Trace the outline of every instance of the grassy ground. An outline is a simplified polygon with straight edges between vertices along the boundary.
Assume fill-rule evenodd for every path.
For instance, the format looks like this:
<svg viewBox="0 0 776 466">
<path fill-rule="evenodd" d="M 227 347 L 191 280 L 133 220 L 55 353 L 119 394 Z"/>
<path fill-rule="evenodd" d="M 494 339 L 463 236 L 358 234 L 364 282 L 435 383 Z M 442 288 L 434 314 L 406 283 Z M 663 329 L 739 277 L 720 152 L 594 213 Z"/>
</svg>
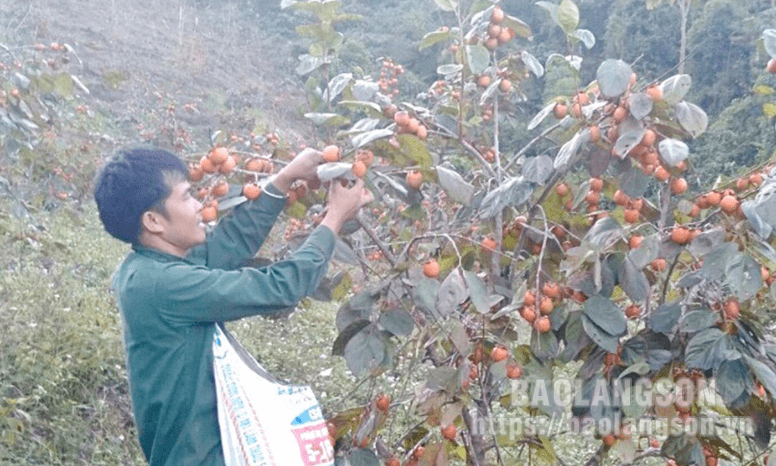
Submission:
<svg viewBox="0 0 776 466">
<path fill-rule="evenodd" d="M 133 431 L 120 336 L 120 320 L 108 288 L 110 276 L 126 249 L 103 233 L 99 227 L 94 209 L 79 211 L 64 207 L 50 215 L 44 212 L 22 219 L 15 219 L 7 202 L 0 205 L 0 255 L 2 262 L 0 273 L 0 436 L 0 461 L 7 464 L 140 464 L 142 459 Z"/>
</svg>

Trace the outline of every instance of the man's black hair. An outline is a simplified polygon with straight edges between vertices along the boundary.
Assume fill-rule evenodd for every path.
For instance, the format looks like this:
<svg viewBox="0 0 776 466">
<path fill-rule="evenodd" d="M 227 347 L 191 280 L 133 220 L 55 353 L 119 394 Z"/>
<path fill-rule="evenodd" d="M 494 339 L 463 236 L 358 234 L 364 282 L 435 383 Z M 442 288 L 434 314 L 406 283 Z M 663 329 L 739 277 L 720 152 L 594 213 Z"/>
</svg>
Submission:
<svg viewBox="0 0 776 466">
<path fill-rule="evenodd" d="M 171 187 L 165 179 L 165 174 L 180 174 L 182 181 L 186 179 L 188 173 L 185 165 L 178 156 L 164 149 L 152 147 L 138 147 L 121 150 L 103 166 L 96 179 L 94 195 L 98 207 L 100 218 L 107 232 L 121 241 L 136 244 L 141 230 L 141 215 L 151 208 L 161 209 L 163 214 L 164 200 L 171 194 Z"/>
</svg>

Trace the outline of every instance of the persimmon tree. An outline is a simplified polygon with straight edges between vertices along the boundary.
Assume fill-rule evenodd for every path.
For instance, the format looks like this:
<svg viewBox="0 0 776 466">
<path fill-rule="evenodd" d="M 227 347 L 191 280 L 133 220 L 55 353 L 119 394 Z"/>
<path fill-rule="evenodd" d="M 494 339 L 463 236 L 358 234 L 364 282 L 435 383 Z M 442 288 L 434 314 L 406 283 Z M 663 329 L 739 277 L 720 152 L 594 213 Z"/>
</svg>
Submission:
<svg viewBox="0 0 776 466">
<path fill-rule="evenodd" d="M 65 151 L 60 148 L 59 134 L 62 130 L 62 120 L 72 121 L 77 126 L 85 125 L 93 116 L 93 112 L 82 98 L 90 93 L 78 76 L 80 59 L 75 49 L 68 43 L 51 42 L 48 46 L 41 43 L 6 46 L 0 42 L 0 144 L 4 147 L 0 159 L 0 191 L 14 199 L 14 215 L 24 217 L 39 206 L 60 202 L 70 197 L 83 198 L 90 193 L 91 173 L 101 160 L 94 140 L 84 138 Z"/>
<path fill-rule="evenodd" d="M 308 75 L 307 91 L 318 98 L 308 119 L 326 130 L 329 162 L 318 171 L 323 183 L 363 177 L 379 201 L 347 227 L 336 257 L 359 266 L 368 279 L 354 287 L 338 313 L 333 353 L 344 358 L 355 379 L 353 402 L 329 407 L 330 431 L 339 458 L 353 464 L 568 464 L 581 458 L 565 458 L 553 445 L 560 436 L 576 432 L 566 422 L 574 418 L 609 428 L 582 432 L 598 445 L 581 463 L 598 465 L 610 457 L 628 465 L 659 456 L 670 464 L 740 464 L 758 459 L 769 446 L 776 390 L 776 346 L 768 328 L 774 297 L 774 181 L 769 166 L 749 167 L 736 179 L 720 179 L 711 187 L 692 186 L 685 176 L 694 169 L 687 142 L 702 135 L 709 122 L 704 110 L 685 99 L 693 79 L 681 73 L 660 81 L 640 80 L 628 63 L 612 58 L 598 64 L 594 82 L 578 82 L 583 52 L 596 43 L 592 32 L 579 28 L 579 10 L 571 0 L 537 3 L 566 35 L 568 50 L 548 57 L 546 66 L 565 66 L 574 72 L 576 92 L 551 98 L 527 125 L 535 137 L 518 147 L 502 148 L 503 123 L 523 109 L 525 81 L 544 76 L 545 66 L 529 52 L 531 27 L 489 1 L 435 0 L 441 16 L 451 23 L 423 37 L 419 49 L 445 46 L 438 79 L 423 96 L 405 100 L 395 90 L 403 69 L 387 57 L 382 59 L 380 76 L 344 73 L 329 77 L 328 57 L 342 39 L 331 27 L 341 15 L 339 1 L 284 1 L 283 7 L 314 13 L 320 24 L 303 29 L 314 40 L 298 74 Z M 201 192 L 226 209 L 258 194 L 258 189 L 223 186 L 223 177 L 236 173 L 258 182 L 291 155 L 287 147 L 268 136 L 251 146 L 265 155 L 217 149 L 192 159 L 192 178 L 210 186 Z M 300 183 L 289 200 L 291 222 L 286 239 L 299 240 L 320 215 L 324 191 Z M 662 382 L 664 403 L 628 404 L 610 393 L 589 398 L 599 386 L 624 381 Z M 752 430 L 701 435 L 682 429 L 715 413 L 751 420 Z M 559 404 L 551 392 L 533 403 L 518 403 L 518 394 L 549 390 L 570 373 L 583 403 Z M 562 429 L 506 431 L 504 420 L 555 421 L 564 418 Z M 622 422 L 625 418 L 678 426 L 658 439 Z M 686 386 L 714 380 L 715 402 Z M 776 36 L 769 29 L 763 36 L 766 51 L 776 57 Z M 322 296 L 349 283 L 339 273 Z M 372 381 L 386 378 L 394 388 L 380 394 Z M 728 442 L 736 434 L 750 445 L 750 450 Z"/>
</svg>

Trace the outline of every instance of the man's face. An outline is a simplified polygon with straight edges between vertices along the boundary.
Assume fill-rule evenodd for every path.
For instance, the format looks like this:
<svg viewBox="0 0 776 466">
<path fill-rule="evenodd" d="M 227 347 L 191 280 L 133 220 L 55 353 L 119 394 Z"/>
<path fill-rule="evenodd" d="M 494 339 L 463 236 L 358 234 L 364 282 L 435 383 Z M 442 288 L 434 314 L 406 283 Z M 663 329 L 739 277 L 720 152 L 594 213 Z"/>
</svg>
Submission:
<svg viewBox="0 0 776 466">
<path fill-rule="evenodd" d="M 167 216 L 159 214 L 159 222 L 162 228 L 160 238 L 166 245 L 165 250 L 184 257 L 189 249 L 205 242 L 206 238 L 206 232 L 201 215 L 202 205 L 196 198 L 192 197 L 190 192 L 191 186 L 187 181 L 181 181 L 175 184 L 170 195 L 165 201 Z"/>
</svg>

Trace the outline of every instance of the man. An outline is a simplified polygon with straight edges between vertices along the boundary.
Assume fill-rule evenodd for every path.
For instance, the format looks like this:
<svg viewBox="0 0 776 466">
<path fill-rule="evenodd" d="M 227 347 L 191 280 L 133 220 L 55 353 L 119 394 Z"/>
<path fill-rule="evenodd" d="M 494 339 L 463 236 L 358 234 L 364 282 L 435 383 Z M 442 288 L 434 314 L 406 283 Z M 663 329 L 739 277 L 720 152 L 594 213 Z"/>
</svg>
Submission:
<svg viewBox="0 0 776 466">
<path fill-rule="evenodd" d="M 263 268 L 241 267 L 258 250 L 284 206 L 289 188 L 298 179 L 315 180 L 318 165 L 323 163 L 322 153 L 307 149 L 280 171 L 257 199 L 240 205 L 207 236 L 201 217 L 202 204 L 190 194 L 186 165 L 172 153 L 156 148 L 137 148 L 122 151 L 102 169 L 96 181 L 95 196 L 102 222 L 110 235 L 132 244 L 132 249 L 115 274 L 114 285 L 122 318 L 131 396 L 141 447 L 151 465 L 223 465 L 212 364 L 213 332 L 217 323 L 254 315 L 266 315 L 295 304 L 303 297 L 313 292 L 324 275 L 335 244 L 335 236 L 345 221 L 372 199 L 360 180 L 351 189 L 332 182 L 327 214 L 321 224 L 289 258 Z"/>
</svg>

